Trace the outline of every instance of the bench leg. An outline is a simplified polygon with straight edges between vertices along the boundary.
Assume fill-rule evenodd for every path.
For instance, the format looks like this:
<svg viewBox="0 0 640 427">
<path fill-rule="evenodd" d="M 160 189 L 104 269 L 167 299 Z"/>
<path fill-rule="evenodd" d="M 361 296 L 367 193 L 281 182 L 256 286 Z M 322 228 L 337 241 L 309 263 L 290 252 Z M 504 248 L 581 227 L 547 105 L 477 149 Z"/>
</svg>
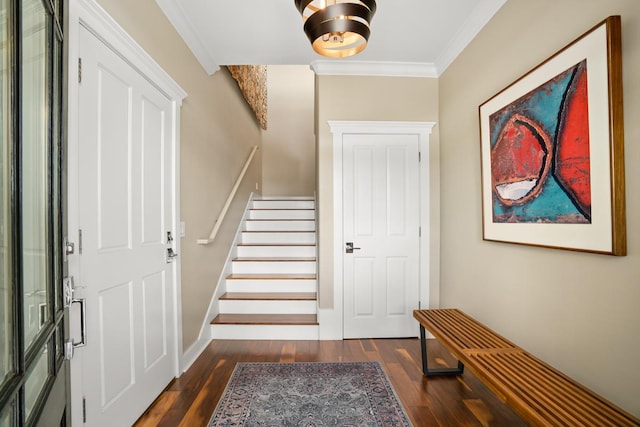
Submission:
<svg viewBox="0 0 640 427">
<path fill-rule="evenodd" d="M 420 334 L 422 357 L 422 363 L 423 375 L 427 377 L 436 376 L 444 376 L 459 375 L 463 374 L 464 368 L 464 364 L 459 360 L 457 368 L 447 368 L 429 369 L 427 359 L 427 351 L 426 334 L 424 326 L 420 325 Z"/>
</svg>

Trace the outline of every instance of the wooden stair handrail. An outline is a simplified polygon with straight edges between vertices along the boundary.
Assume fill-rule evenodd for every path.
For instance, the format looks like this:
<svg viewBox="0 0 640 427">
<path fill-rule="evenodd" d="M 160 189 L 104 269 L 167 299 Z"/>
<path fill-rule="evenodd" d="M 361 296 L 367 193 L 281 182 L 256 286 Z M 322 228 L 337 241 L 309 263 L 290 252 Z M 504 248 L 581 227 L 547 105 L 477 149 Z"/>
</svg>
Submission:
<svg viewBox="0 0 640 427">
<path fill-rule="evenodd" d="M 220 228 L 226 214 L 246 173 L 252 161 L 255 154 L 259 147 L 256 144 L 252 149 L 236 181 L 217 219 L 208 238 L 204 239 L 198 239 L 197 242 L 200 245 L 207 245 L 213 242 Z"/>
</svg>

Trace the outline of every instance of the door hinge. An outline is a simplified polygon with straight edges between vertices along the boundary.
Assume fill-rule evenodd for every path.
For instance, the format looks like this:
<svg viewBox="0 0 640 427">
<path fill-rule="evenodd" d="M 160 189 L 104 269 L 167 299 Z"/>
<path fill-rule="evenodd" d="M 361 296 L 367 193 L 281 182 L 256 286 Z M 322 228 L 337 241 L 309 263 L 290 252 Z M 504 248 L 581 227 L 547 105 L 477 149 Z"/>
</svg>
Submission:
<svg viewBox="0 0 640 427">
<path fill-rule="evenodd" d="M 86 401 L 85 397 L 83 397 L 82 402 L 82 407 L 83 419 L 83 423 L 85 423 L 87 422 L 86 409 Z"/>
<path fill-rule="evenodd" d="M 419 150 L 418 155 L 418 159 L 420 163 L 421 161 L 421 153 Z"/>
<path fill-rule="evenodd" d="M 82 254 L 83 247 L 82 236 L 82 231 L 83 230 L 79 229 L 78 234 L 78 254 Z"/>
<path fill-rule="evenodd" d="M 79 57 L 78 60 L 78 83 L 81 83 L 82 79 L 82 58 Z"/>
<path fill-rule="evenodd" d="M 421 237 L 421 226 L 419 226 L 419 237 Z"/>
</svg>

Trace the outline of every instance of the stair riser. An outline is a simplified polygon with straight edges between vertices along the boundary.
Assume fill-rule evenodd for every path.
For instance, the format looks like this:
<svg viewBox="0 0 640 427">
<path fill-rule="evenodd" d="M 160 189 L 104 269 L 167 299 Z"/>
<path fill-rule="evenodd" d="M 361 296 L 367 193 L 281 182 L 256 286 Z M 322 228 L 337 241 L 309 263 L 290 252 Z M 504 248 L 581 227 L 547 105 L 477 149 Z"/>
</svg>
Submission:
<svg viewBox="0 0 640 427">
<path fill-rule="evenodd" d="M 312 220 L 251 220 L 245 222 L 245 230 L 249 231 L 315 231 L 315 222 Z"/>
<path fill-rule="evenodd" d="M 315 218 L 315 210 L 304 210 L 282 209 L 273 210 L 265 209 L 252 209 L 249 213 L 249 219 L 277 219 L 314 220 Z"/>
<path fill-rule="evenodd" d="M 220 313 L 247 314 L 316 314 L 317 303 L 315 300 L 307 301 L 292 301 L 274 300 L 270 301 L 262 300 L 219 300 Z"/>
<path fill-rule="evenodd" d="M 316 325 L 211 325 L 211 339 L 239 340 L 319 340 L 319 327 Z"/>
<path fill-rule="evenodd" d="M 237 246 L 237 256 L 240 257 L 316 257 L 316 246 Z"/>
<path fill-rule="evenodd" d="M 264 262 L 242 261 L 234 261 L 232 264 L 232 268 L 233 274 L 314 274 L 316 271 L 316 264 L 314 261 L 304 262 L 289 262 L 285 261 L 275 262 Z"/>
<path fill-rule="evenodd" d="M 259 292 L 316 292 L 316 280 L 257 280 L 248 279 L 244 280 L 226 280 L 226 292 L 248 292 L 252 293 Z"/>
<path fill-rule="evenodd" d="M 315 202 L 312 200 L 254 200 L 252 207 L 254 209 L 315 209 Z"/>
<path fill-rule="evenodd" d="M 241 239 L 244 244 L 258 243 L 259 244 L 263 243 L 272 244 L 315 244 L 316 242 L 315 233 L 311 232 L 298 232 L 284 233 L 262 232 L 243 232 Z"/>
</svg>

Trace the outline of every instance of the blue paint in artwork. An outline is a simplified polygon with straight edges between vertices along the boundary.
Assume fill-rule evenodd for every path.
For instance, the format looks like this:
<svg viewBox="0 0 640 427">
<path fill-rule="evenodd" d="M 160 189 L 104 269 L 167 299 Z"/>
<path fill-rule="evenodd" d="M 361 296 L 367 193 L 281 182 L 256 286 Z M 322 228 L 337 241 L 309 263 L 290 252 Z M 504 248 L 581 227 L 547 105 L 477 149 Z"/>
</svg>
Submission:
<svg viewBox="0 0 640 427">
<path fill-rule="evenodd" d="M 542 86 L 520 98 L 491 116 L 491 146 L 494 147 L 501 130 L 509 119 L 515 113 L 519 113 L 534 120 L 544 129 L 545 133 L 551 137 L 554 142 L 558 123 L 558 115 L 562 105 L 563 98 L 569 84 L 573 69 L 559 75 Z"/>
</svg>

